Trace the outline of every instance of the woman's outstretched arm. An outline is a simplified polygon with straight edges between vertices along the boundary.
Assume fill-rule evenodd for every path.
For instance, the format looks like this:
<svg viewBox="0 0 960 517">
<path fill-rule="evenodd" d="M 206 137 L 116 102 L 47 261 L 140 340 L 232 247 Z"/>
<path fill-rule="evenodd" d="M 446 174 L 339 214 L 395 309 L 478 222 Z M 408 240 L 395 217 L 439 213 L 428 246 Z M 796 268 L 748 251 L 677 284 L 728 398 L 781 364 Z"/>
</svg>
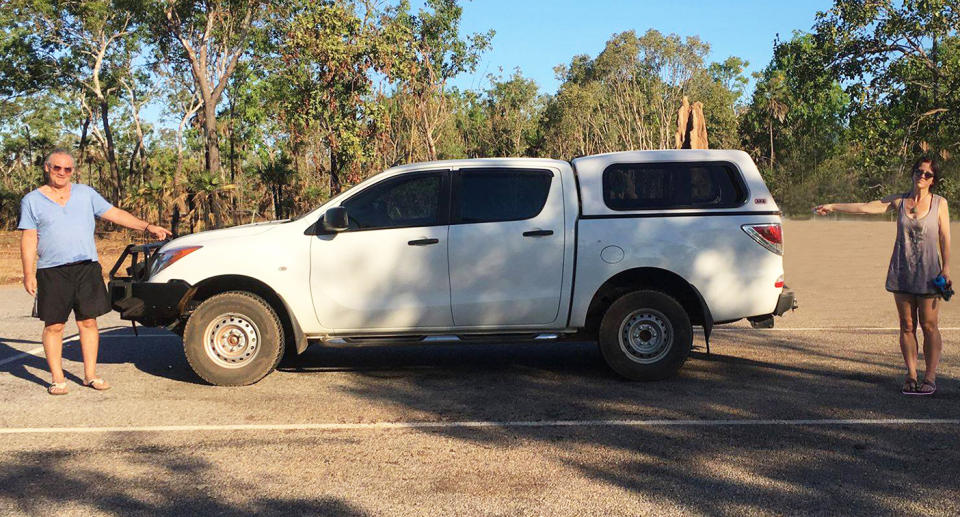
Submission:
<svg viewBox="0 0 960 517">
<path fill-rule="evenodd" d="M 822 204 L 815 207 L 814 212 L 818 215 L 826 215 L 833 212 L 870 215 L 881 214 L 885 213 L 891 206 L 898 206 L 900 196 L 896 195 L 891 195 L 879 200 L 876 200 L 864 203 L 840 203 Z"/>
</svg>

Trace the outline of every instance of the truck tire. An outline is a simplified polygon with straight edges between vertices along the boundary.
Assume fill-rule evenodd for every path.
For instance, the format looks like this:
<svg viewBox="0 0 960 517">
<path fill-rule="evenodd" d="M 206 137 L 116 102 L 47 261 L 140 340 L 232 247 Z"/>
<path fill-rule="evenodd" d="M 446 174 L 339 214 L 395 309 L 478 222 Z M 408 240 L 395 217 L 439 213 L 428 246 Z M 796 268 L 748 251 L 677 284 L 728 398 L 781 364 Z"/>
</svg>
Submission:
<svg viewBox="0 0 960 517">
<path fill-rule="evenodd" d="M 681 368 L 691 350 L 693 331 L 688 315 L 675 299 L 659 291 L 643 290 L 623 295 L 610 306 L 602 319 L 598 339 L 600 351 L 608 365 L 618 374 L 630 380 L 660 380 L 671 376 Z"/>
<path fill-rule="evenodd" d="M 252 384 L 260 380 L 275 369 L 282 356 L 284 345 L 282 326 L 275 311 L 259 296 L 244 291 L 231 291 L 214 296 L 202 302 L 191 315 L 186 324 L 183 337 L 184 347 L 187 360 L 194 372 L 208 383 L 220 386 L 239 386 Z"/>
</svg>

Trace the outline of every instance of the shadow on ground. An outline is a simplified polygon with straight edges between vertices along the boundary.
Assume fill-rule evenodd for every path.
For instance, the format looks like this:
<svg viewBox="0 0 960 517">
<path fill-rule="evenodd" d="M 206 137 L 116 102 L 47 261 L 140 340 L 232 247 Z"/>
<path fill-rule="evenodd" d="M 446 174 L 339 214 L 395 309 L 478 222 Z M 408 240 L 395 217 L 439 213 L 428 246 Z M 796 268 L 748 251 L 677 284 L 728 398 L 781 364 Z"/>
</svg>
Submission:
<svg viewBox="0 0 960 517">
<path fill-rule="evenodd" d="M 313 347 L 302 356 L 286 358 L 277 375 L 293 377 L 298 387 L 311 382 L 322 383 L 325 373 L 347 374 L 339 386 L 346 396 L 400 409 L 412 420 L 473 421 L 601 420 L 606 419 L 681 419 L 685 420 L 957 418 L 959 386 L 953 373 L 943 376 L 936 399 L 910 399 L 899 395 L 899 357 L 845 347 L 851 336 L 838 333 L 816 336 L 746 332 L 714 338 L 713 355 L 695 352 L 676 378 L 650 383 L 624 382 L 609 372 L 593 343 L 490 344 L 383 346 L 350 349 Z M 628 491 L 663 508 L 678 508 L 695 513 L 738 515 L 747 513 L 888 514 L 960 514 L 958 426 L 877 425 L 839 426 L 617 427 L 507 427 L 421 430 L 448 438 L 492 448 L 508 448 L 520 443 L 544 444 L 551 460 L 599 483 Z M 130 446 L 119 453 L 128 462 L 144 462 L 144 474 L 133 481 L 112 478 L 107 467 L 77 468 L 66 475 L 58 466 L 76 458 L 56 453 L 19 452 L 0 459 L 0 495 L 23 513 L 38 513 L 44 503 L 63 506 L 74 504 L 111 513 L 294 514 L 360 514 L 340 499 L 243 499 L 244 479 L 223 479 L 221 470 L 175 448 Z M 178 339 L 130 338 L 103 348 L 102 362 L 132 364 L 145 373 L 188 383 L 198 382 L 186 365 Z M 34 357 L 0 366 L 16 376 L 32 376 L 26 367 L 45 369 L 43 358 Z M 530 472 L 530 477 L 549 484 L 550 473 Z M 0 348 L 3 358 L 14 350 L 0 337 Z M 75 345 L 64 355 L 79 362 L 79 347 Z M 944 370 L 956 371 L 956 360 L 948 355 Z M 127 329 L 106 330 L 104 336 L 123 336 Z M 304 440 L 322 446 L 322 434 Z M 290 396 L 315 397 L 302 389 Z M 216 490 L 241 490 L 226 495 Z"/>
<path fill-rule="evenodd" d="M 132 470 L 140 475 L 120 477 L 114 474 L 115 469 L 93 464 L 83 465 L 85 452 L 94 457 L 103 452 L 102 446 L 94 450 L 75 449 L 68 452 L 49 451 L 17 453 L 5 456 L 0 462 L 0 508 L 9 508 L 22 515 L 42 515 L 55 508 L 55 513 L 134 515 L 207 515 L 230 516 L 271 515 L 314 515 L 361 516 L 366 514 L 342 500 L 328 497 L 314 499 L 292 498 L 261 498 L 248 496 L 259 492 L 258 478 L 225 479 L 222 470 L 204 460 L 184 453 L 179 447 L 127 445 L 112 440 L 109 447 L 118 449 L 110 457 L 113 462 L 128 464 L 127 472 Z M 239 502 L 226 503 L 227 499 Z"/>
<path fill-rule="evenodd" d="M 184 356 L 182 343 L 176 335 L 156 328 L 141 329 L 139 337 L 134 335 L 129 327 L 114 327 L 101 330 L 101 344 L 98 357 L 98 364 L 131 364 L 144 373 L 176 381 L 197 384 L 203 383 L 191 370 Z M 31 355 L 0 365 L 0 371 L 45 387 L 51 381 L 46 359 L 41 354 Z M 65 375 L 68 381 L 82 383 L 82 355 L 79 342 L 66 335 L 63 353 Z M 14 357 L 23 353 L 12 344 L 33 344 L 36 348 L 41 346 L 38 334 L 36 342 L 0 336 L 0 358 Z M 66 361 L 78 363 L 78 367 L 70 366 Z"/>
<path fill-rule="evenodd" d="M 331 371 L 356 373 L 349 394 L 402 408 L 417 420 L 498 421 L 641 419 L 743 420 L 748 419 L 956 419 L 958 382 L 943 376 L 938 398 L 916 400 L 899 395 L 900 358 L 844 348 L 845 335 L 810 336 L 747 332 L 715 339 L 712 355 L 696 351 L 676 378 L 642 384 L 620 380 L 608 371 L 594 344 L 466 345 L 309 349 L 305 355 L 285 361 L 281 371 L 320 375 Z M 601 427 L 574 430 L 548 427 L 512 427 L 477 429 L 433 429 L 425 431 L 487 446 L 502 446 L 519 440 L 559 444 L 556 460 L 598 481 L 628 490 L 658 503 L 709 514 L 774 513 L 821 513 L 896 514 L 907 510 L 935 514 L 956 514 L 960 509 L 958 426 L 879 425 L 851 426 Z"/>
</svg>

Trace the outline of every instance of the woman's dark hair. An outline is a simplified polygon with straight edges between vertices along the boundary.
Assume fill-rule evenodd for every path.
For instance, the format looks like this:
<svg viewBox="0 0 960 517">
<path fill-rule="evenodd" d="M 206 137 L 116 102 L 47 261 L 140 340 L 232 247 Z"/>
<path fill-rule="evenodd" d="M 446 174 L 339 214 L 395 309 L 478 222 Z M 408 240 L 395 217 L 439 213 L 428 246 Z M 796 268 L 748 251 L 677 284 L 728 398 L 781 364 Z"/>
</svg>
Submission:
<svg viewBox="0 0 960 517">
<path fill-rule="evenodd" d="M 924 163 L 929 163 L 930 168 L 934 175 L 933 181 L 931 185 L 931 190 L 938 185 L 940 178 L 940 165 L 936 159 L 928 156 L 921 156 L 914 164 L 910 174 L 914 174 L 917 169 Z"/>
</svg>

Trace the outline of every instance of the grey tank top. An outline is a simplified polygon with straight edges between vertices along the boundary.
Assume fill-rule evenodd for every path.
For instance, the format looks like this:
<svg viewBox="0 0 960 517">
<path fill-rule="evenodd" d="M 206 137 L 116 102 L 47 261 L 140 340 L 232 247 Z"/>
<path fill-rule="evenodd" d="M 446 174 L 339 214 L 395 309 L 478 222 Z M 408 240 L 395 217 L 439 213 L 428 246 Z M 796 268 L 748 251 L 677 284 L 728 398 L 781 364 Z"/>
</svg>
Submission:
<svg viewBox="0 0 960 517">
<path fill-rule="evenodd" d="M 939 205 L 944 199 L 934 193 L 928 213 L 921 218 L 917 219 L 908 216 L 905 204 L 906 194 L 902 200 L 898 210 L 897 235 L 889 266 L 886 284 L 886 291 L 916 294 L 935 294 L 936 290 L 932 283 L 933 279 L 940 274 L 941 269 L 939 253 Z"/>
</svg>

